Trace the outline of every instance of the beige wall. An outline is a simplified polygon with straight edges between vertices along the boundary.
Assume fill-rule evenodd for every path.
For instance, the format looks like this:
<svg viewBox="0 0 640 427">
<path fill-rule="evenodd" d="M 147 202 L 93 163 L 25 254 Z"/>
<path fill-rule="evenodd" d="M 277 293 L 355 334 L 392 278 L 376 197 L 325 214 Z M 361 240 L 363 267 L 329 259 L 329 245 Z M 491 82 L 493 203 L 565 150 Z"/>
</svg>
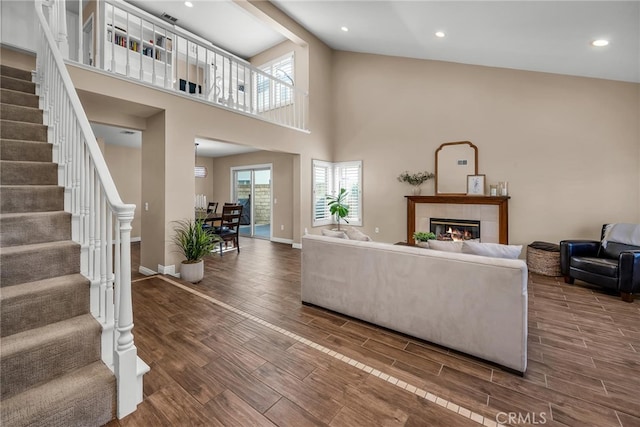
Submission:
<svg viewBox="0 0 640 427">
<path fill-rule="evenodd" d="M 2 60 L 2 65 L 4 65 L 20 69 L 27 70 L 35 70 L 35 54 L 29 54 L 3 45 L 0 48 L 0 57 Z"/>
<path fill-rule="evenodd" d="M 273 220 L 272 235 L 275 239 L 293 240 L 294 232 L 293 228 L 295 211 L 294 210 L 294 166 L 298 161 L 298 156 L 291 154 L 266 151 L 261 151 L 239 155 L 222 157 L 213 159 L 213 168 L 210 174 L 212 176 L 214 185 L 213 200 L 223 203 L 231 200 L 231 167 L 237 167 L 267 164 L 272 164 L 272 197 L 278 201 L 272 205 L 273 212 L 272 216 Z M 285 230 L 279 229 L 282 224 Z"/>
<path fill-rule="evenodd" d="M 333 67 L 333 122 L 335 126 L 335 161 L 363 160 L 363 197 L 364 231 L 378 240 L 392 242 L 406 239 L 406 196 L 411 188 L 395 179 L 401 171 L 434 171 L 435 151 L 442 142 L 469 140 L 479 147 L 479 173 L 486 174 L 487 184 L 508 180 L 510 197 L 510 243 L 527 244 L 535 240 L 559 241 L 564 238 L 598 238 L 601 224 L 608 222 L 637 222 L 640 218 L 640 133 L 638 124 L 640 115 L 640 85 L 620 82 L 432 61 L 426 61 L 335 51 Z M 433 181 L 429 181 L 422 194 L 434 194 Z M 373 233 L 375 227 L 381 228 L 378 236 Z"/>
<path fill-rule="evenodd" d="M 136 205 L 135 215 L 132 224 L 131 238 L 141 238 L 141 214 L 142 210 L 141 187 L 141 149 L 111 144 L 104 144 L 103 150 L 106 163 L 123 202 Z"/>
<path fill-rule="evenodd" d="M 148 128 L 142 132 L 141 183 L 142 206 L 141 215 L 141 266 L 153 271 L 158 271 L 158 265 L 168 265 L 165 260 L 166 251 L 174 249 L 170 243 L 170 235 L 166 232 L 170 227 L 169 221 L 182 218 L 168 218 L 167 205 L 172 203 L 170 194 L 165 191 L 165 182 L 168 178 L 166 159 L 170 158 L 165 149 L 166 133 L 166 122 L 165 111 L 150 117 L 147 121 Z M 193 197 L 191 197 L 191 206 L 190 211 L 193 216 Z"/>
</svg>

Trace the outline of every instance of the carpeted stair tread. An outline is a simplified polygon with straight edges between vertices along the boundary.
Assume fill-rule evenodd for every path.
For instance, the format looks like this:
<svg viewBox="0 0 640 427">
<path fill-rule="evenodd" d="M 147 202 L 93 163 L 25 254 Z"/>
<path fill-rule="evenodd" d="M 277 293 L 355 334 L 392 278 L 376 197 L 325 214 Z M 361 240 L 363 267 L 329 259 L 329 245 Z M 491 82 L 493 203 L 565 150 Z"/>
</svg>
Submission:
<svg viewBox="0 0 640 427">
<path fill-rule="evenodd" d="M 51 212 L 36 212 L 20 213 L 0 214 L 0 247 L 5 247 L 59 241 L 71 239 L 71 214 L 63 211 L 55 211 Z"/>
<path fill-rule="evenodd" d="M 8 104 L 26 106 L 28 107 L 39 108 L 39 97 L 36 95 L 13 90 L 9 89 L 0 88 L 0 102 Z"/>
<path fill-rule="evenodd" d="M 12 286 L 4 287 L 0 296 L 0 332 L 2 337 L 19 333 L 29 329 L 42 327 L 49 323 L 59 322 L 63 320 L 84 314 L 89 313 L 90 284 L 89 280 L 80 274 L 73 274 Z"/>
<path fill-rule="evenodd" d="M 47 142 L 47 126 L 42 124 L 15 121 L 2 119 L 0 122 L 0 137 L 4 139 L 24 140 L 33 141 L 38 141 Z"/>
<path fill-rule="evenodd" d="M 106 424 L 116 416 L 116 393 L 115 378 L 113 374 L 100 360 L 82 368 L 77 370 L 3 401 L 0 410 L 0 425 L 15 427 L 38 426 L 56 427 L 79 426 L 100 426 Z"/>
<path fill-rule="evenodd" d="M 84 366 L 100 359 L 101 326 L 91 314 L 86 314 L 8 336 L 0 338 L 0 380 L 1 396 L 3 400 L 20 393 L 32 386 L 46 382 L 66 373 Z"/>
<path fill-rule="evenodd" d="M 31 81 L 32 79 L 31 71 L 24 70 L 12 67 L 5 65 L 0 65 L 0 76 L 5 77 L 10 77 L 19 79 L 24 80 Z"/>
<path fill-rule="evenodd" d="M 24 79 L 3 75 L 0 77 L 0 88 L 9 89 L 26 93 L 35 94 L 35 83 Z"/>
<path fill-rule="evenodd" d="M 80 273 L 80 244 L 70 241 L 62 241 L 7 247 L 3 248 L 0 254 L 0 260 L 2 267 L 0 271 L 0 286 L 4 287 L 65 275 Z"/>
<path fill-rule="evenodd" d="M 43 124 L 43 112 L 36 108 L 18 105 L 6 104 L 0 104 L 0 117 L 4 120 L 9 120 L 21 122 L 28 122 L 40 124 Z"/>
<path fill-rule="evenodd" d="M 0 159 L 5 160 L 31 161 L 44 162 L 52 162 L 52 145 L 46 142 L 5 139 L 0 139 Z"/>
<path fill-rule="evenodd" d="M 4 185 L 0 187 L 1 198 L 0 196 L 0 213 L 42 212 L 47 211 L 59 211 L 64 209 L 64 188 L 56 185 L 28 186 L 6 186 Z"/>
<path fill-rule="evenodd" d="M 35 162 L 7 160 L 0 160 L 0 184 L 5 185 L 55 185 L 58 181 L 58 165 L 50 162 Z"/>
</svg>

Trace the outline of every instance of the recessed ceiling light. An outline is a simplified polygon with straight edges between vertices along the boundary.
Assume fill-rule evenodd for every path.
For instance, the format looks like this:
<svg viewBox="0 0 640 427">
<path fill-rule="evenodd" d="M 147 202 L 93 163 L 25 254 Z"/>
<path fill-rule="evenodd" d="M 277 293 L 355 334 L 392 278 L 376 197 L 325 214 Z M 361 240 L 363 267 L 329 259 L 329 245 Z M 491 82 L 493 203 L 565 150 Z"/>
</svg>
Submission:
<svg viewBox="0 0 640 427">
<path fill-rule="evenodd" d="M 445 33 L 441 31 L 439 31 L 435 33 L 435 36 L 439 38 L 441 38 L 445 37 Z"/>
<path fill-rule="evenodd" d="M 343 32 L 348 32 L 349 30 L 349 28 L 345 26 L 342 26 L 341 29 Z"/>
<path fill-rule="evenodd" d="M 596 47 L 603 47 L 608 45 L 609 43 L 609 41 L 604 39 L 597 39 L 599 40 L 594 40 L 591 44 Z"/>
<path fill-rule="evenodd" d="M 193 3 L 189 1 L 185 1 L 184 5 L 191 8 L 192 6 L 193 8 Z"/>
</svg>

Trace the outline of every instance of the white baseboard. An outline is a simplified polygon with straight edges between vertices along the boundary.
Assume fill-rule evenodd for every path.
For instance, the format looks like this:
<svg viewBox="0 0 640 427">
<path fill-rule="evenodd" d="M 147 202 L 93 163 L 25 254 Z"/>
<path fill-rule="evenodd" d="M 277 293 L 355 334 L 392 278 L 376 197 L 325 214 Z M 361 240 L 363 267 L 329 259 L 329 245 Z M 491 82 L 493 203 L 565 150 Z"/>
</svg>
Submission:
<svg viewBox="0 0 640 427">
<path fill-rule="evenodd" d="M 141 242 L 141 237 L 132 237 L 130 240 L 130 242 Z"/>
<path fill-rule="evenodd" d="M 139 273 L 140 273 L 146 276 L 149 276 L 157 274 L 157 272 L 152 270 L 148 268 L 143 266 L 139 266 Z"/>
<path fill-rule="evenodd" d="M 293 244 L 293 240 L 291 239 L 286 239 L 282 238 L 272 237 L 270 240 L 270 241 L 278 243 L 289 244 Z"/>
<path fill-rule="evenodd" d="M 160 274 L 164 274 L 169 275 L 176 277 L 181 277 L 175 271 L 175 265 L 171 265 L 165 266 L 158 264 L 158 271 Z"/>
<path fill-rule="evenodd" d="M 293 243 L 292 246 L 292 248 L 297 249 L 302 249 L 302 244 L 300 243 Z"/>
</svg>

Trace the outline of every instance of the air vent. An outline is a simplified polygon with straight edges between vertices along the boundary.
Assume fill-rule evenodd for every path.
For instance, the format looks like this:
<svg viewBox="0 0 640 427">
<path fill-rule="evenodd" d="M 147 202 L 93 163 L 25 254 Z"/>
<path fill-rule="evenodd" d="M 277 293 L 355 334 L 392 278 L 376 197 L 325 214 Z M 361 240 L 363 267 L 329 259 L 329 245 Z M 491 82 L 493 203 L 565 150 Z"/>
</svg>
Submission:
<svg viewBox="0 0 640 427">
<path fill-rule="evenodd" d="M 167 21 L 172 23 L 176 23 L 178 19 L 164 12 L 161 14 L 161 18 Z"/>
</svg>

